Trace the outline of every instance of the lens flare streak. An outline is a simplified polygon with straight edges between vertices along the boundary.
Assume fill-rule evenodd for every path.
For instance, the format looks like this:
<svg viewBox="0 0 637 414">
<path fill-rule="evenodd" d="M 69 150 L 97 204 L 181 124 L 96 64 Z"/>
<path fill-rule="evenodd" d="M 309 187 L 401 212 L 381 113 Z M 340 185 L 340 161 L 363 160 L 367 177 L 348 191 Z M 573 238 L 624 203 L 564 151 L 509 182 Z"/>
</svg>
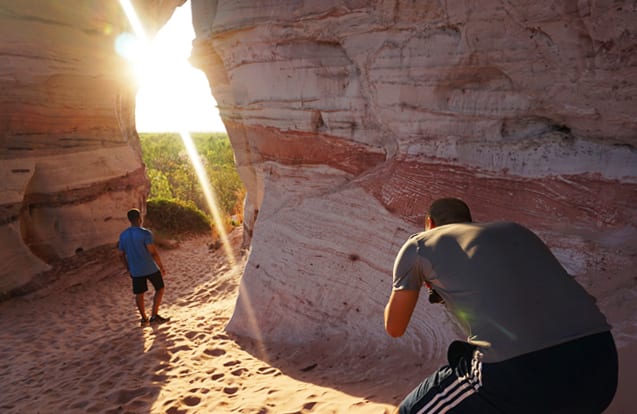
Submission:
<svg viewBox="0 0 637 414">
<path fill-rule="evenodd" d="M 196 173 L 210 211 L 213 217 L 214 223 L 229 263 L 233 269 L 236 265 L 236 260 L 232 250 L 218 206 L 215 194 L 210 184 L 210 180 L 202 163 L 201 159 L 190 134 L 186 129 L 181 128 L 180 135 L 188 155 Z M 242 303 L 242 308 L 247 314 L 247 321 L 253 334 L 259 344 L 263 344 L 261 332 L 256 314 L 253 306 L 249 289 L 242 282 L 240 285 L 238 301 Z M 143 48 L 147 49 L 149 46 L 144 30 L 134 8 L 129 0 L 120 0 L 120 3 L 131 25 Z M 263 360 L 267 360 L 267 352 L 264 346 L 259 346 L 257 350 Z M 137 55 L 138 59 L 143 59 L 144 51 Z"/>
<path fill-rule="evenodd" d="M 230 265 L 234 268 L 236 261 L 229 242 L 221 214 L 220 213 L 215 195 L 204 167 L 189 132 L 182 130 L 180 134 L 189 157 L 194 168 L 214 221 L 215 228 L 216 228 L 220 238 Z M 136 36 L 141 41 L 143 48 L 149 48 L 149 43 L 140 20 L 130 0 L 119 0 L 120 4 L 130 23 Z"/>
<path fill-rule="evenodd" d="M 146 44 L 147 42 L 147 38 L 145 32 L 141 23 L 133 6 L 129 0 L 119 0 L 120 4 L 130 23 L 137 37 L 141 40 Z"/>
<path fill-rule="evenodd" d="M 189 132 L 181 130 L 180 134 L 188 155 L 195 170 L 211 213 L 213 217 L 215 226 L 221 240 L 227 257 L 231 266 L 235 265 L 236 261 L 226 233 L 224 224 L 218 208 L 218 204 L 207 174 L 191 136 Z"/>
</svg>

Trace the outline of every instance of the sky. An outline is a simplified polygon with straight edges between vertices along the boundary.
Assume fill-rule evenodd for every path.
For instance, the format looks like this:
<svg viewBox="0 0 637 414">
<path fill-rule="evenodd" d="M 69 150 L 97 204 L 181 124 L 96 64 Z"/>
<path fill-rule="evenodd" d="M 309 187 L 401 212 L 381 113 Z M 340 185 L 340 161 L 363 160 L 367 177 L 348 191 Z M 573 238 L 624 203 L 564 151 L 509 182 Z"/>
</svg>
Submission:
<svg viewBox="0 0 637 414">
<path fill-rule="evenodd" d="M 192 67 L 188 61 L 195 36 L 191 18 L 190 2 L 186 2 L 183 6 L 177 8 L 170 19 L 154 38 L 146 55 L 135 64 L 140 86 L 137 94 L 136 109 L 136 124 L 138 132 L 178 132 L 184 130 L 191 132 L 225 131 L 214 99 L 211 94 L 207 79 L 203 72 Z"/>
</svg>

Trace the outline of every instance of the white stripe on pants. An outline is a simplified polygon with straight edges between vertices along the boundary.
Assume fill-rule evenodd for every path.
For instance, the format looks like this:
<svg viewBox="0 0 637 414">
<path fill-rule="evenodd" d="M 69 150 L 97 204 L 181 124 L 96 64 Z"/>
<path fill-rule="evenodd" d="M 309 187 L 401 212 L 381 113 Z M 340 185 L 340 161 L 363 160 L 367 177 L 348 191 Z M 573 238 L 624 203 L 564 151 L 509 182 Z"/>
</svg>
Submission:
<svg viewBox="0 0 637 414">
<path fill-rule="evenodd" d="M 472 359 L 471 367 L 471 371 L 469 375 L 456 379 L 438 394 L 422 408 L 415 414 L 443 414 L 447 412 L 458 405 L 464 400 L 476 392 L 482 385 L 482 364 L 481 360 L 482 354 L 476 350 Z"/>
</svg>

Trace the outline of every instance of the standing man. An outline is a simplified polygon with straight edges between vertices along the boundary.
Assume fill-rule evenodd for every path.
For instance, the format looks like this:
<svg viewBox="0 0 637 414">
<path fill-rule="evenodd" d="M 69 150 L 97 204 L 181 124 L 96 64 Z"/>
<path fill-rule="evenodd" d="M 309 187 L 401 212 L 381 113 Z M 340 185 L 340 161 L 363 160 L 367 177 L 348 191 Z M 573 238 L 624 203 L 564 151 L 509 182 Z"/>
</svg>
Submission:
<svg viewBox="0 0 637 414">
<path fill-rule="evenodd" d="M 408 325 L 423 285 L 429 290 L 431 303 L 443 303 L 455 317 L 468 337 L 467 342 L 455 341 L 448 347 L 447 364 L 427 378 L 405 398 L 396 411 L 400 413 L 495 413 L 534 414 L 558 413 L 599 414 L 610 404 L 616 391 L 618 370 L 617 353 L 608 323 L 590 295 L 568 274 L 544 243 L 531 231 L 513 222 L 472 223 L 470 210 L 463 201 L 452 197 L 433 201 L 426 216 L 425 231 L 410 237 L 398 252 L 393 269 L 393 287 L 384 315 L 386 332 L 393 337 L 401 337 Z"/>
<path fill-rule="evenodd" d="M 154 244 L 151 231 L 142 227 L 142 218 L 139 209 L 131 209 L 126 213 L 131 226 L 120 234 L 118 245 L 120 257 L 132 277 L 132 285 L 137 307 L 141 316 L 141 326 L 145 326 L 149 323 L 161 323 L 170 320 L 159 315 L 158 311 L 164 292 L 163 276 L 165 272 L 158 252 Z M 148 319 L 145 311 L 144 294 L 148 289 L 147 279 L 151 282 L 155 290 L 151 317 Z"/>
</svg>

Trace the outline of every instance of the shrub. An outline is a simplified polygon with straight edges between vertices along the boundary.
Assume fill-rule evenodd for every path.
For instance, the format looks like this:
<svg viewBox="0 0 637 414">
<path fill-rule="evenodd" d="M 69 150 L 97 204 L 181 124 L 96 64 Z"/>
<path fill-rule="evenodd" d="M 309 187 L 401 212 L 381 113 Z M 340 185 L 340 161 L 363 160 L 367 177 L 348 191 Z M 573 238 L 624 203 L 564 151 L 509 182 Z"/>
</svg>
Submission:
<svg viewBox="0 0 637 414">
<path fill-rule="evenodd" d="M 141 133 L 140 138 L 143 158 L 151 185 L 149 199 L 164 199 L 185 200 L 192 203 L 201 211 L 208 212 L 209 209 L 192 165 L 179 134 L 173 133 Z M 193 133 L 192 137 L 217 199 L 218 207 L 225 219 L 229 222 L 233 222 L 229 217 L 234 216 L 234 222 L 239 223 L 243 215 L 242 208 L 245 195 L 245 189 L 238 174 L 235 163 L 233 150 L 228 137 L 226 133 Z"/>
<path fill-rule="evenodd" d="M 144 225 L 151 228 L 156 232 L 165 237 L 171 237 L 178 238 L 189 235 L 198 234 L 210 233 L 212 226 L 207 216 L 192 203 L 173 199 L 156 198 L 147 200 L 147 209 Z"/>
</svg>

